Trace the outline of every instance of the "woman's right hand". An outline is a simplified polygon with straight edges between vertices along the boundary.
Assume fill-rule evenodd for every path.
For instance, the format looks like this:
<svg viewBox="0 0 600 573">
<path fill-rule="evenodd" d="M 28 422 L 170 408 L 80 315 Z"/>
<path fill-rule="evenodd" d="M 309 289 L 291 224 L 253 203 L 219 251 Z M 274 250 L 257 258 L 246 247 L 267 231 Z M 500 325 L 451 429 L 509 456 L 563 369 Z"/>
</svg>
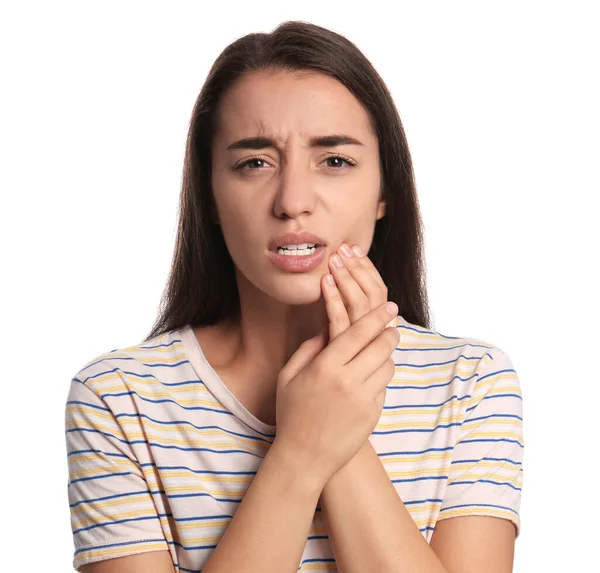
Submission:
<svg viewBox="0 0 600 573">
<path fill-rule="evenodd" d="M 363 316 L 327 345 L 327 336 L 325 332 L 304 342 L 279 373 L 276 400 L 276 436 L 272 446 L 300 468 L 316 475 L 323 485 L 360 450 L 378 423 L 385 399 L 385 390 L 396 370 L 392 354 L 399 341 L 400 335 L 396 327 L 385 327 L 397 310 L 390 314 L 384 303 Z"/>
</svg>

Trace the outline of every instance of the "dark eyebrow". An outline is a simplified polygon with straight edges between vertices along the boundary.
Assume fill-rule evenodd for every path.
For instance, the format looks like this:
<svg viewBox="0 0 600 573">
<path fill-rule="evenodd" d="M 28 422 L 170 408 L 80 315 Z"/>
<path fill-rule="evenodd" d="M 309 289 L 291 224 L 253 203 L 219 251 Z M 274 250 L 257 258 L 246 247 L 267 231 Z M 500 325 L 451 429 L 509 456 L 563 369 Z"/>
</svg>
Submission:
<svg viewBox="0 0 600 573">
<path fill-rule="evenodd" d="M 361 145 L 365 145 L 358 140 L 349 136 L 339 134 L 324 136 L 317 136 L 310 139 L 309 143 L 310 147 L 331 147 L 350 144 Z M 226 150 L 241 149 L 247 149 L 258 150 L 270 147 L 277 148 L 276 144 L 273 139 L 266 137 L 251 137 L 239 140 L 228 146 Z"/>
</svg>

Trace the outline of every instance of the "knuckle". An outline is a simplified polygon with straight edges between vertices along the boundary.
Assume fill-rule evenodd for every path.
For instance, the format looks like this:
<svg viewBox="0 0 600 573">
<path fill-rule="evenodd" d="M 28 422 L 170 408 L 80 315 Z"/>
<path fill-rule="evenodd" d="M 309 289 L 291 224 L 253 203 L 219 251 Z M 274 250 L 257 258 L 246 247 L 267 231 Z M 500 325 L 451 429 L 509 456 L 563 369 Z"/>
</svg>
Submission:
<svg viewBox="0 0 600 573">
<path fill-rule="evenodd" d="M 392 358 L 390 358 L 388 362 L 388 368 L 390 372 L 390 376 L 393 376 L 395 373 L 395 368 L 396 368 L 395 364 L 395 360 Z"/>
<path fill-rule="evenodd" d="M 325 358 L 323 354 L 319 354 L 311 363 L 310 366 L 313 376 L 317 379 L 321 379 L 325 375 L 328 369 L 327 364 Z"/>
<path fill-rule="evenodd" d="M 394 347 L 397 343 L 399 339 L 399 333 L 397 329 L 398 328 L 391 326 L 393 327 L 388 327 L 387 329 L 389 332 L 388 336 L 390 340 L 394 345 Z"/>
<path fill-rule="evenodd" d="M 352 336 L 360 343 L 364 345 L 370 340 L 370 337 L 367 330 L 361 323 L 357 322 L 352 330 Z"/>
<path fill-rule="evenodd" d="M 350 393 L 352 390 L 351 385 L 351 381 L 348 376 L 342 373 L 340 373 L 334 377 L 333 382 L 336 391 L 345 394 Z"/>
<path fill-rule="evenodd" d="M 336 314 L 335 312 L 329 321 L 336 325 L 342 325 L 346 324 L 347 320 L 347 319 L 344 315 L 344 313 L 338 312 Z"/>
<path fill-rule="evenodd" d="M 339 292 L 340 291 L 338 291 L 331 294 L 330 303 L 334 305 L 337 305 L 341 303 L 343 304 L 342 298 Z"/>
</svg>

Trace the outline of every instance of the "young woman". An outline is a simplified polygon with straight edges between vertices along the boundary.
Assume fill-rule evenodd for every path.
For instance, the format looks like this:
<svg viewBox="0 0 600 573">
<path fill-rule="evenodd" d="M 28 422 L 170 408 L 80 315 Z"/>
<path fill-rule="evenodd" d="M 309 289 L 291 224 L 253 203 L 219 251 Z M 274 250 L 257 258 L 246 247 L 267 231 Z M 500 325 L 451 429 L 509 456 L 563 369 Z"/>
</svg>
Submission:
<svg viewBox="0 0 600 573">
<path fill-rule="evenodd" d="M 285 22 L 270 34 L 250 34 L 229 45 L 216 61 L 194 106 L 187 144 L 175 256 L 160 316 L 144 342 L 102 354 L 84 366 L 72 381 L 66 411 L 70 504 L 75 545 L 74 568 L 86 573 L 258 572 L 337 571 L 346 573 L 396 571 L 509 573 L 512 569 L 515 538 L 518 534 L 523 452 L 522 404 L 519 380 L 506 352 L 477 339 L 445 336 L 430 329 L 424 276 L 422 230 L 410 156 L 400 119 L 385 84 L 363 54 L 346 38 L 307 22 Z"/>
</svg>

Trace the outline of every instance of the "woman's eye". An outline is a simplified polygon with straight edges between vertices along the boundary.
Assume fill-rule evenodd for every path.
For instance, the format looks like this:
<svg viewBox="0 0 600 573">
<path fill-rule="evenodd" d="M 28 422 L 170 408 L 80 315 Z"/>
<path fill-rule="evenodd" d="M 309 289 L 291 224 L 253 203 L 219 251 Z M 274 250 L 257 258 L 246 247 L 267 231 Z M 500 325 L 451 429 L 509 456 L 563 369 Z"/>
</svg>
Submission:
<svg viewBox="0 0 600 573">
<path fill-rule="evenodd" d="M 251 158 L 241 163 L 235 167 L 235 170 L 240 170 L 246 166 L 247 165 L 251 164 L 255 164 L 258 162 L 263 163 L 267 163 L 264 159 L 258 158 Z"/>
<path fill-rule="evenodd" d="M 332 157 L 328 157 L 325 161 L 332 161 L 343 162 L 347 164 L 349 166 L 354 168 L 355 164 L 351 162 L 351 161 L 340 156 L 330 156 Z M 337 164 L 340 165 L 340 163 Z"/>
<path fill-rule="evenodd" d="M 248 166 L 248 170 L 258 170 L 265 165 L 270 165 L 267 161 L 261 158 L 249 158 L 236 166 L 234 170 L 242 170 Z M 322 161 L 325 162 L 336 162 L 328 165 L 335 170 L 340 170 L 345 162 L 348 167 L 355 167 L 356 163 L 348 158 L 348 159 L 341 156 L 331 156 Z"/>
</svg>

